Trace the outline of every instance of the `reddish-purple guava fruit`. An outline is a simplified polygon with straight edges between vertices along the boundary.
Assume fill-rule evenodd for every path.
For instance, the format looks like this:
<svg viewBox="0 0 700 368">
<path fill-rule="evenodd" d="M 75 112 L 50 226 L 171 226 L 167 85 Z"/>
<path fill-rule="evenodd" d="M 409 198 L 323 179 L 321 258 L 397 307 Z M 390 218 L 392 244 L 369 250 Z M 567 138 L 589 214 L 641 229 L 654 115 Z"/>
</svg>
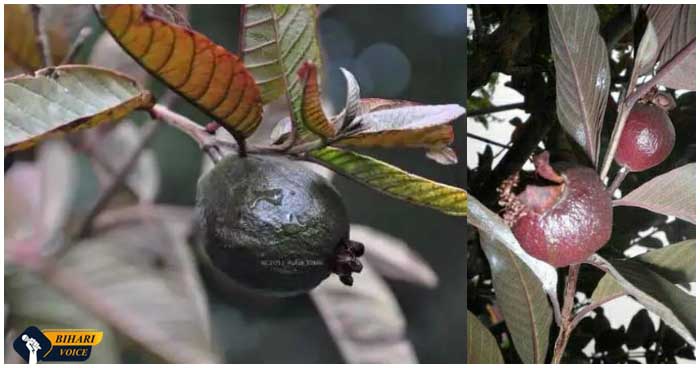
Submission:
<svg viewBox="0 0 700 368">
<path fill-rule="evenodd" d="M 538 179 L 536 183 L 527 185 L 524 191 L 511 199 L 507 211 L 511 211 L 510 222 L 513 234 L 527 253 L 556 267 L 562 267 L 582 262 L 607 243 L 611 236 L 612 224 L 612 204 L 611 199 L 595 170 L 587 167 L 568 164 L 560 164 L 550 165 L 548 151 L 535 157 L 536 172 Z"/>
<path fill-rule="evenodd" d="M 639 102 L 632 109 L 628 117 L 621 135 L 615 159 L 620 166 L 626 166 L 630 171 L 635 172 L 643 171 L 657 165 L 667 158 L 673 148 L 675 141 L 675 129 L 665 110 L 653 104 Z"/>
</svg>

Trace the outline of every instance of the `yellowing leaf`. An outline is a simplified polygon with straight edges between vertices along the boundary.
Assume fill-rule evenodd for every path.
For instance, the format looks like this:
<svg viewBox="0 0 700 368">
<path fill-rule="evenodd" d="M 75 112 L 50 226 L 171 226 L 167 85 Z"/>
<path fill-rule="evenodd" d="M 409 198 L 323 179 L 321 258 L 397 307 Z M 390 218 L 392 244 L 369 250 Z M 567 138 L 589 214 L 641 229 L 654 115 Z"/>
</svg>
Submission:
<svg viewBox="0 0 700 368">
<path fill-rule="evenodd" d="M 24 75 L 5 80 L 4 87 L 4 144 L 6 153 L 28 148 L 51 134 L 87 128 L 101 123 L 118 120 L 136 109 L 149 109 L 154 103 L 153 96 L 147 91 L 142 90 L 135 82 L 125 76 L 109 70 L 89 66 L 67 65 L 54 68 L 49 68 L 38 71 L 35 75 Z"/>
<path fill-rule="evenodd" d="M 239 58 L 203 35 L 186 27 L 168 22 L 145 11 L 142 5 L 100 5 L 99 11 L 103 24 L 127 52 L 152 74 L 161 80 L 172 89 L 206 112 L 234 135 L 246 137 L 252 134 L 261 122 L 262 116 L 262 103 L 259 90 L 253 78 Z"/>
<path fill-rule="evenodd" d="M 301 113 L 302 105 L 302 82 L 297 73 L 304 62 L 309 61 L 320 67 L 321 63 L 321 56 L 317 34 L 317 6 L 300 4 L 284 5 L 255 4 L 244 6 L 242 18 L 242 51 L 246 66 L 253 75 L 261 90 L 264 103 L 272 101 L 286 93 L 293 121 L 301 138 L 311 133 L 303 126 Z"/>
<path fill-rule="evenodd" d="M 451 144 L 454 138 L 453 130 L 450 123 L 465 113 L 465 109 L 458 105 L 422 105 L 405 101 L 393 101 L 379 102 L 375 99 L 369 104 L 376 105 L 375 109 L 370 112 L 359 115 L 352 124 L 360 124 L 361 132 L 339 141 L 337 145 L 341 146 L 364 147 L 404 147 L 415 148 L 419 147 L 432 148 L 440 148 Z"/>
<path fill-rule="evenodd" d="M 335 135 L 335 129 L 326 116 L 322 108 L 318 83 L 318 78 L 317 67 L 311 62 L 305 62 L 302 66 L 298 73 L 303 83 L 302 114 L 303 124 L 310 130 L 321 137 L 330 138 Z"/>
<path fill-rule="evenodd" d="M 330 147 L 326 147 L 309 152 L 314 161 L 334 171 L 368 186 L 383 193 L 414 204 L 431 208 L 453 216 L 466 216 L 467 210 L 467 193 L 462 189 L 433 181 L 407 172 L 382 161 L 346 150 Z"/>
<path fill-rule="evenodd" d="M 5 31 L 4 42 L 4 51 L 5 69 L 17 67 L 25 71 L 32 71 L 42 68 L 44 64 L 37 42 L 33 17 L 30 4 L 4 4 Z M 51 47 L 52 59 L 54 63 L 59 63 L 68 51 L 69 47 L 69 37 L 65 25 L 67 16 L 64 12 L 74 11 L 74 5 L 42 5 L 42 12 L 53 10 L 43 17 L 46 21 L 47 34 Z M 56 9 L 61 7 L 69 9 Z"/>
</svg>

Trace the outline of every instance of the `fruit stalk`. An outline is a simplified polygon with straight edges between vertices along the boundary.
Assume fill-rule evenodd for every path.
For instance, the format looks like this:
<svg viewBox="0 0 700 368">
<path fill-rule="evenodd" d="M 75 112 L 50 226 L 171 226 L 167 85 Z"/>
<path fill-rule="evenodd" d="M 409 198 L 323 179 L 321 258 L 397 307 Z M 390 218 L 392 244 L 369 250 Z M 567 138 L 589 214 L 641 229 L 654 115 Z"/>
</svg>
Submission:
<svg viewBox="0 0 700 368">
<path fill-rule="evenodd" d="M 610 193 L 611 197 L 614 193 L 619 187 L 627 175 L 630 171 L 626 166 L 623 166 L 617 173 L 613 181 L 610 185 L 607 190 Z"/>
<path fill-rule="evenodd" d="M 574 326 L 572 316 L 575 293 L 580 264 L 574 264 L 569 267 L 568 274 L 566 280 L 565 293 L 561 315 L 562 321 L 557 339 L 555 343 L 552 364 L 559 364 L 563 356 L 565 349 Z"/>
</svg>

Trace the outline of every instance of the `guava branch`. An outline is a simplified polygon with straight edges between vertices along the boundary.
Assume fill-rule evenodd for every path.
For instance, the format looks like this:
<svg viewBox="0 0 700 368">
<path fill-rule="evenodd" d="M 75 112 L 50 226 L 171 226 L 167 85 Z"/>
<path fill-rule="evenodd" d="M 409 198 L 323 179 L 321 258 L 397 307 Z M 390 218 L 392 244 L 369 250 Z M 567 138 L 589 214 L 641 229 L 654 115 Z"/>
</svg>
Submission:
<svg viewBox="0 0 700 368">
<path fill-rule="evenodd" d="M 565 292 L 561 316 L 562 321 L 557 339 L 555 342 L 552 364 L 559 364 L 562 358 L 571 333 L 573 329 L 572 320 L 572 315 L 578 275 L 580 267 L 580 264 L 575 264 L 570 266 L 569 267 L 568 274 L 566 279 Z"/>
<path fill-rule="evenodd" d="M 51 49 L 45 22 L 45 17 L 42 17 L 42 9 L 40 5 L 34 4 L 30 6 L 33 20 L 33 25 L 36 38 L 36 44 L 45 67 L 53 66 L 52 55 Z"/>
<path fill-rule="evenodd" d="M 516 109 L 524 109 L 525 105 L 524 101 L 519 103 L 515 103 L 497 106 L 493 106 L 481 109 L 469 111 L 467 113 L 467 117 L 477 116 L 482 115 L 500 112 Z"/>
<path fill-rule="evenodd" d="M 580 309 L 575 315 L 571 323 L 570 328 L 573 330 L 584 317 L 599 307 L 608 302 L 618 298 L 627 294 L 624 292 L 618 292 L 606 297 L 601 300 L 594 303 L 589 304 Z"/>
<path fill-rule="evenodd" d="M 471 133 L 467 132 L 467 137 L 470 138 L 481 141 L 485 143 L 491 144 L 505 149 L 509 149 L 511 147 L 510 146 L 491 140 Z"/>
</svg>

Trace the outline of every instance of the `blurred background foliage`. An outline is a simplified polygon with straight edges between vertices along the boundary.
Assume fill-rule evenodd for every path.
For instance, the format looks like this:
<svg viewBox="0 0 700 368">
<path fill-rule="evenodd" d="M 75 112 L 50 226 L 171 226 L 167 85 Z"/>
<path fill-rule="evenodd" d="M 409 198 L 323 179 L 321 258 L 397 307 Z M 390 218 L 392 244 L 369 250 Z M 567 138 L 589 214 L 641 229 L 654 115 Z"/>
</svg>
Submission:
<svg viewBox="0 0 700 368">
<path fill-rule="evenodd" d="M 345 97 L 345 82 L 338 68 L 345 67 L 357 76 L 364 97 L 403 99 L 433 104 L 464 103 L 466 74 L 465 7 L 457 5 L 375 6 L 347 6 L 325 5 L 320 7 L 319 31 L 325 65 L 324 93 L 328 112 L 337 111 Z M 439 283 L 435 289 L 422 288 L 400 281 L 389 281 L 405 316 L 408 337 L 420 362 L 465 362 L 466 320 L 463 308 L 466 291 L 464 276 L 466 272 L 464 242 L 466 230 L 462 219 L 397 201 L 335 175 L 333 182 L 345 198 L 352 222 L 370 226 L 404 241 L 427 261 L 437 275 Z M 280 299 L 260 298 L 236 291 L 222 292 L 213 279 L 204 277 L 211 319 L 213 347 L 230 363 L 299 363 L 342 362 L 342 357 L 309 296 Z M 194 142 L 184 134 L 164 125 L 151 142 L 152 152 L 144 172 L 132 174 L 146 180 L 157 204 L 191 206 L 194 201 L 196 183 L 202 169 L 202 154 Z M 240 5 L 192 5 L 188 10 L 191 27 L 238 54 Z M 457 187 L 466 187 L 466 175 L 461 165 L 442 166 L 425 159 L 423 152 L 407 150 L 373 150 L 370 154 L 416 174 Z M 84 214 L 99 195 L 102 180 L 85 154 L 77 153 L 78 177 L 73 214 Z M 85 63 L 114 62 L 113 55 L 123 52 L 112 43 L 97 51 L 104 30 L 91 11 L 84 19 L 94 29 L 75 61 Z M 265 122 L 253 139 L 263 139 L 278 120 L 269 116 L 281 116 L 279 106 L 267 107 Z M 463 162 L 466 149 L 464 120 L 454 122 L 456 140 L 453 147 Z M 181 100 L 173 106 L 174 110 L 202 124 L 208 121 L 205 115 Z M 151 361 L 152 357 L 126 344 L 119 354 L 127 362 Z M 158 97 L 164 94 L 164 86 L 148 78 L 147 85 Z M 32 161 L 36 156 L 34 150 L 16 155 L 15 160 Z M 125 148 L 118 145 L 106 154 L 116 160 Z M 148 119 L 146 113 L 136 113 L 131 118 L 139 124 Z M 124 69 L 138 73 L 143 71 L 133 65 L 124 65 Z M 178 305 L 163 305 L 168 309 L 179 309 Z M 158 170 L 154 179 L 147 170 Z M 127 141 L 136 137 L 127 135 Z"/>
</svg>

